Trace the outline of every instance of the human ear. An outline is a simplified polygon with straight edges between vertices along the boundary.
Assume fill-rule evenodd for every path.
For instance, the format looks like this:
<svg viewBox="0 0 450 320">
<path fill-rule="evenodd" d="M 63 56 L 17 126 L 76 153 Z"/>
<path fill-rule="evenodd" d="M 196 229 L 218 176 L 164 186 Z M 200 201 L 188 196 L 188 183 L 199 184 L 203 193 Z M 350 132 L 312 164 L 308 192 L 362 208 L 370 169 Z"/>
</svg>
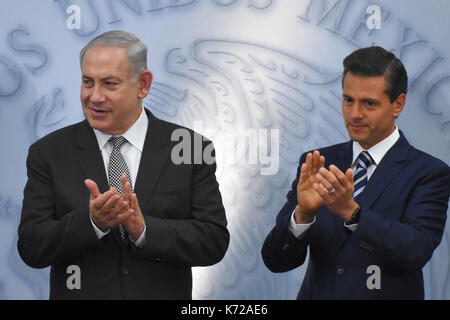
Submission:
<svg viewBox="0 0 450 320">
<path fill-rule="evenodd" d="M 393 115 L 396 119 L 399 116 L 403 109 L 405 105 L 406 101 L 406 94 L 402 93 L 397 98 L 393 103 L 394 106 L 393 111 Z"/>
<path fill-rule="evenodd" d="M 151 84 L 153 79 L 153 75 L 152 74 L 149 70 L 146 70 L 142 72 L 141 73 L 138 80 L 138 90 L 139 88 L 138 95 L 139 99 L 141 99 L 145 98 L 148 94 L 150 90 Z"/>
</svg>

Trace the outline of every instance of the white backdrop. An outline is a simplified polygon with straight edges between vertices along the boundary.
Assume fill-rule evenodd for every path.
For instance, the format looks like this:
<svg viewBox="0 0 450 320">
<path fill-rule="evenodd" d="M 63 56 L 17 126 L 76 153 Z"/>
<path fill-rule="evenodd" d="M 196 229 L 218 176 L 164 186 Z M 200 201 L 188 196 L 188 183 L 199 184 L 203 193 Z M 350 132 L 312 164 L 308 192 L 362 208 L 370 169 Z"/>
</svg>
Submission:
<svg viewBox="0 0 450 320">
<path fill-rule="evenodd" d="M 366 1 L 362 0 L 137 0 L 16 0 L 0 3 L 0 172 L 3 182 L 0 187 L 0 299 L 48 299 L 48 269 L 37 270 L 26 267 L 16 251 L 17 231 L 26 176 L 25 161 L 29 145 L 37 139 L 58 128 L 80 121 L 83 117 L 79 100 L 80 75 L 78 53 L 87 41 L 107 30 L 121 29 L 135 33 L 149 46 L 149 67 L 155 76 L 152 90 L 143 103 L 158 117 L 196 129 L 214 141 L 218 156 L 218 178 L 226 209 L 231 237 L 230 247 L 223 261 L 214 266 L 194 269 L 194 299 L 294 299 L 304 276 L 305 266 L 284 274 L 273 274 L 264 267 L 260 254 L 262 242 L 272 227 L 293 179 L 300 154 L 306 150 L 348 140 L 340 110 L 342 59 L 356 48 L 377 44 L 391 50 L 403 60 L 409 75 L 410 83 L 406 108 L 397 123 L 413 145 L 449 163 L 450 157 L 450 42 L 448 36 L 450 29 L 450 2 L 443 0 Z M 426 299 L 450 299 L 450 269 L 449 262 L 450 228 L 447 224 L 441 244 L 424 270 Z M 257 163 L 227 161 L 227 137 L 233 139 L 233 132 L 258 132 Z M 65 11 L 73 3 L 81 8 L 81 29 L 69 29 L 65 22 L 72 16 Z M 365 11 L 370 4 L 381 8 L 381 29 L 369 29 L 366 23 L 371 16 Z M 269 174 L 262 174 L 267 165 L 277 169 Z M 269 133 L 274 133 L 280 140 L 268 140 Z M 264 159 L 264 145 L 271 145 Z M 275 148 L 279 146 L 279 159 Z"/>
</svg>

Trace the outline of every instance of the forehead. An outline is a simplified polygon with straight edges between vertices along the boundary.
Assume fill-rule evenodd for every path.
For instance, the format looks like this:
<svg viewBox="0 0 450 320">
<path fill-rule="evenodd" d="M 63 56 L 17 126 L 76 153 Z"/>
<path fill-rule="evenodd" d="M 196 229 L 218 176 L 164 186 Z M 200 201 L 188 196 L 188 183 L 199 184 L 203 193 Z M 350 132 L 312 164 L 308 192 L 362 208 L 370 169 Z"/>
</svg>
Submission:
<svg viewBox="0 0 450 320">
<path fill-rule="evenodd" d="M 351 73 L 347 73 L 344 80 L 343 85 L 343 94 L 351 96 L 372 97 L 377 97 L 387 95 L 386 90 L 386 80 L 384 75 L 371 77 L 363 76 L 356 75 Z"/>
<path fill-rule="evenodd" d="M 83 75 L 92 76 L 103 76 L 107 73 L 116 76 L 120 76 L 124 77 L 129 75 L 131 67 L 128 60 L 127 53 L 127 48 L 121 47 L 101 45 L 97 45 L 88 49 L 83 57 L 82 68 Z"/>
</svg>

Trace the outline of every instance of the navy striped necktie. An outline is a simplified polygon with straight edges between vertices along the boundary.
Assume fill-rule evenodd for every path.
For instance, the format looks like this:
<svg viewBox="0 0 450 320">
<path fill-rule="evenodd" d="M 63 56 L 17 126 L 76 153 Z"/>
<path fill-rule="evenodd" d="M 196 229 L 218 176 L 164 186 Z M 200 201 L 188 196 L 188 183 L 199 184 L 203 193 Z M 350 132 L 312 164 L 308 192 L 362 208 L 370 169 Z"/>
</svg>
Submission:
<svg viewBox="0 0 450 320">
<path fill-rule="evenodd" d="M 375 163 L 371 156 L 370 155 L 367 151 L 363 151 L 358 155 L 357 162 L 357 166 L 354 173 L 354 182 L 355 186 L 354 197 L 355 198 L 360 194 L 362 193 L 365 188 L 366 185 L 368 180 L 367 170 L 369 166 Z"/>
</svg>

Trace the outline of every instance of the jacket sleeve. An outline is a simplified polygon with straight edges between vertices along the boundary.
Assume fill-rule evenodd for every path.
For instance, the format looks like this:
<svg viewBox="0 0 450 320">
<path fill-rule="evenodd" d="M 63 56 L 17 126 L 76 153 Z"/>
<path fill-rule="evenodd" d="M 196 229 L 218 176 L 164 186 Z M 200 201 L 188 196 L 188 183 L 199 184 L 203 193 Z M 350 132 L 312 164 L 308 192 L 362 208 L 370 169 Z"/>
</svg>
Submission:
<svg viewBox="0 0 450 320">
<path fill-rule="evenodd" d="M 18 251 L 25 263 L 31 267 L 42 268 L 70 259 L 98 246 L 100 242 L 96 236 L 89 218 L 88 206 L 62 214 L 57 214 L 55 196 L 56 196 L 54 180 L 50 163 L 43 155 L 50 153 L 40 149 L 35 143 L 29 149 L 27 160 L 27 170 L 28 180 L 24 189 L 24 195 L 21 219 L 18 229 Z"/>
</svg>

